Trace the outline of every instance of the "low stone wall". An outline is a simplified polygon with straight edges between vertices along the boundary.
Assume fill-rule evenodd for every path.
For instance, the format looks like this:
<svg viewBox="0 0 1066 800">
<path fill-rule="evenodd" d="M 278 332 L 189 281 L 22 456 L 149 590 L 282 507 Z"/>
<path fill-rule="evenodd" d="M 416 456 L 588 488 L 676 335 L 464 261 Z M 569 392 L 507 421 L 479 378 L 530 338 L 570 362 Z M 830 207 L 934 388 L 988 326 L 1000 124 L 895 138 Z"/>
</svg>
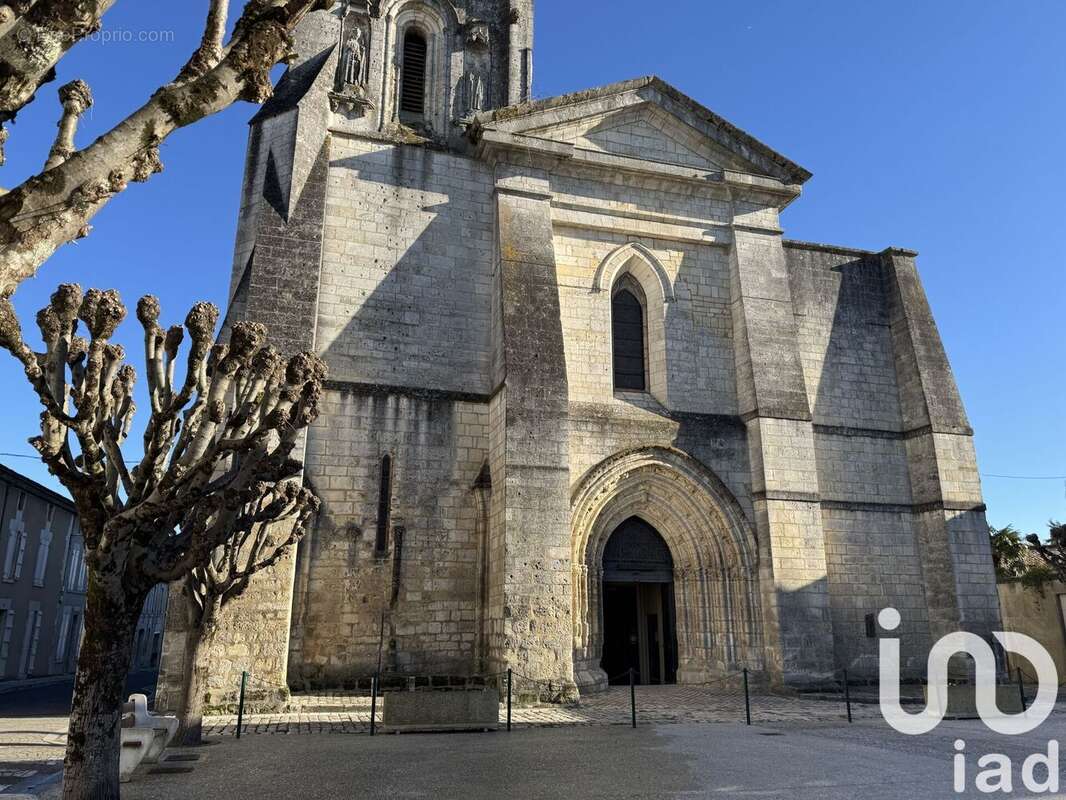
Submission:
<svg viewBox="0 0 1066 800">
<path fill-rule="evenodd" d="M 499 721 L 500 695 L 495 689 L 486 688 L 469 690 L 393 692 L 384 695 L 383 728 L 389 731 L 470 730 L 495 728 Z"/>
<path fill-rule="evenodd" d="M 973 683 L 947 686 L 947 700 L 946 719 L 976 719 L 980 716 L 977 709 L 975 689 Z M 1023 711 L 1021 693 L 1017 686 L 1009 684 L 996 685 L 996 703 L 1000 712 L 1006 714 L 1016 714 Z M 929 699 L 928 685 L 923 687 L 926 704 Z"/>
</svg>

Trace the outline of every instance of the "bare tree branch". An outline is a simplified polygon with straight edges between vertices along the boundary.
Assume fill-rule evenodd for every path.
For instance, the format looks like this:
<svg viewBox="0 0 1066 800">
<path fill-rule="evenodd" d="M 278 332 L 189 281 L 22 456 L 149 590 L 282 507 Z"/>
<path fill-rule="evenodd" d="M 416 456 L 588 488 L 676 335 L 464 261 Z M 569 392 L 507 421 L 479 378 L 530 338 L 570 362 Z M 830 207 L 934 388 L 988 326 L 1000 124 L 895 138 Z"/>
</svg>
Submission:
<svg viewBox="0 0 1066 800">
<path fill-rule="evenodd" d="M 59 94 L 63 109 L 63 114 L 58 126 L 59 130 L 45 166 L 46 171 L 60 165 L 67 160 L 74 151 L 74 138 L 79 118 L 93 103 L 91 91 L 87 84 L 79 79 L 63 86 L 59 91 Z"/>
<path fill-rule="evenodd" d="M 328 0 L 248 0 L 230 41 L 222 48 L 220 60 L 200 75 L 194 68 L 174 82 L 161 88 L 140 108 L 81 151 L 74 152 L 60 164 L 33 177 L 0 197 L 0 295 L 9 296 L 21 281 L 32 276 L 57 248 L 88 234 L 92 218 L 111 198 L 125 190 L 130 182 L 143 182 L 162 170 L 158 146 L 175 131 L 218 112 L 239 100 L 261 103 L 271 95 L 270 70 L 279 61 L 290 57 L 291 31 L 308 12 L 329 6 Z M 226 23 L 221 9 L 213 17 L 205 36 L 209 49 L 216 38 L 210 26 Z M 67 5 L 59 0 L 41 0 L 25 15 L 28 20 L 43 6 Z M 4 41 L 18 33 L 13 29 L 0 43 L 0 71 L 3 67 Z M 3 117 L 3 82 L 0 78 L 0 121 Z M 110 5 L 104 0 L 96 0 L 96 6 Z"/>
<path fill-rule="evenodd" d="M 216 65 L 221 60 L 228 12 L 229 0 L 209 0 L 210 4 L 208 15 L 202 40 L 200 45 L 178 76 L 177 83 L 201 76 Z"/>
<path fill-rule="evenodd" d="M 9 3 L 6 7 L 12 15 L 10 22 L 3 22 L 6 15 L 0 12 L 0 125 L 9 121 L 32 99 L 40 86 L 55 78 L 55 66 L 73 45 L 99 29 L 101 18 L 116 0 L 38 0 L 32 3 L 22 2 Z"/>
</svg>

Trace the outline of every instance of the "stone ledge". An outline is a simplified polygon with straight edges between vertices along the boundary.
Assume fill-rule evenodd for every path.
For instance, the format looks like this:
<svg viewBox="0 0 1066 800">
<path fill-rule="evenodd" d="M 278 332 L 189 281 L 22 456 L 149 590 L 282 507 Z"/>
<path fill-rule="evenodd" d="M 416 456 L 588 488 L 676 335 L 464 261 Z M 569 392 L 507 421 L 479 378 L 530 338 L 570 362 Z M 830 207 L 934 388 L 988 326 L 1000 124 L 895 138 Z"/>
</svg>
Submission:
<svg viewBox="0 0 1066 800">
<path fill-rule="evenodd" d="M 444 401 L 486 404 L 490 401 L 492 394 L 420 387 L 401 386 L 339 380 L 326 380 L 323 385 L 326 390 L 350 394 L 377 396 L 402 396 L 425 401 Z"/>
<path fill-rule="evenodd" d="M 858 438 L 873 438 L 899 440 L 908 440 L 930 434 L 965 436 L 973 436 L 973 428 L 968 428 L 961 431 L 953 431 L 937 430 L 931 425 L 926 425 L 904 431 L 896 431 L 884 429 L 825 425 L 816 423 L 812 426 L 815 434 L 834 436 Z"/>
</svg>

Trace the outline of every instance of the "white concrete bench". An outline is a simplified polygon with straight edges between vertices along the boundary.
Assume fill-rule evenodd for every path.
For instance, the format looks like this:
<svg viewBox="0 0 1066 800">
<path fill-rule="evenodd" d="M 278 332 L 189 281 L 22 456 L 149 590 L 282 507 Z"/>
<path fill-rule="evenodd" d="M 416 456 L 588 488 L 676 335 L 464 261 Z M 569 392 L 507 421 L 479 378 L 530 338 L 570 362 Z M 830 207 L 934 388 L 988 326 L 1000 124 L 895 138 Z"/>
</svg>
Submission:
<svg viewBox="0 0 1066 800">
<path fill-rule="evenodd" d="M 120 780 L 124 782 L 129 780 L 139 763 L 156 763 L 177 732 L 179 724 L 177 717 L 151 714 L 147 708 L 147 697 L 142 694 L 133 694 L 123 705 L 121 727 Z"/>
<path fill-rule="evenodd" d="M 150 749 L 154 749 L 159 746 L 156 741 L 157 735 L 156 729 L 148 728 L 132 727 L 132 718 L 124 718 L 122 723 L 121 734 L 120 765 L 120 781 L 125 782 L 129 781 L 137 767 L 144 761 Z"/>
</svg>

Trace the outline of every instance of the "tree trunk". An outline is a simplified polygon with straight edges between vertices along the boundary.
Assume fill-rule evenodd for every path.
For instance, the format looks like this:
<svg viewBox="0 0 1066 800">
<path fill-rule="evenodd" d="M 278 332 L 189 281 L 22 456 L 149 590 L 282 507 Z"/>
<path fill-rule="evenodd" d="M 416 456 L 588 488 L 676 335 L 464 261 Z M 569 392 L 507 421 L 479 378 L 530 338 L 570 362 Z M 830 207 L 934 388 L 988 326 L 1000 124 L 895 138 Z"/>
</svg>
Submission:
<svg viewBox="0 0 1066 800">
<path fill-rule="evenodd" d="M 118 578 L 98 580 L 90 573 L 84 620 L 85 628 L 75 681 L 64 768 L 63 800 L 110 800 L 119 798 L 120 717 L 127 672 L 131 657 L 134 633 L 145 595 L 127 594 Z"/>
<path fill-rule="evenodd" d="M 184 746 L 196 746 L 202 744 L 202 721 L 205 695 L 210 668 L 209 657 L 218 627 L 217 622 L 218 604 L 208 599 L 199 625 L 191 626 L 187 634 L 184 667 L 184 684 L 181 705 L 178 715 L 180 726 L 176 740 Z"/>
</svg>

